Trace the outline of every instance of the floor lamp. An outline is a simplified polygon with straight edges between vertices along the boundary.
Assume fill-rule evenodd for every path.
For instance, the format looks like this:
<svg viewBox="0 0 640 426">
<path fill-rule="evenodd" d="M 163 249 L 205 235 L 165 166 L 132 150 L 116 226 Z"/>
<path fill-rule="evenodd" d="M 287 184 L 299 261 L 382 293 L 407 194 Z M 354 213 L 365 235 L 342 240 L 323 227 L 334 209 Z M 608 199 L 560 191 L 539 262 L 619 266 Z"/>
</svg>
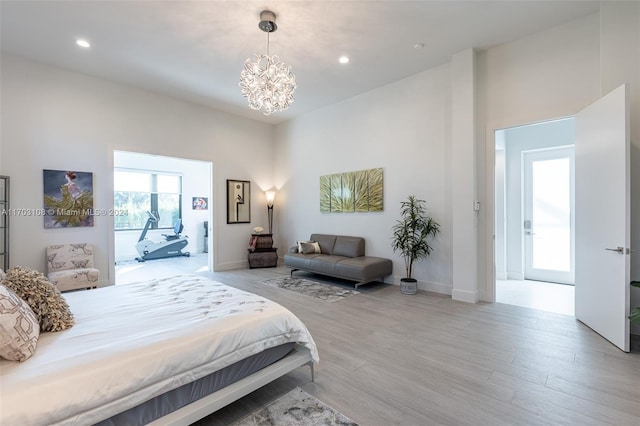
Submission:
<svg viewBox="0 0 640 426">
<path fill-rule="evenodd" d="M 272 234 L 273 215 L 273 211 L 275 195 L 275 191 L 271 190 L 270 191 L 266 191 L 265 194 L 267 202 L 268 214 L 268 234 Z"/>
</svg>

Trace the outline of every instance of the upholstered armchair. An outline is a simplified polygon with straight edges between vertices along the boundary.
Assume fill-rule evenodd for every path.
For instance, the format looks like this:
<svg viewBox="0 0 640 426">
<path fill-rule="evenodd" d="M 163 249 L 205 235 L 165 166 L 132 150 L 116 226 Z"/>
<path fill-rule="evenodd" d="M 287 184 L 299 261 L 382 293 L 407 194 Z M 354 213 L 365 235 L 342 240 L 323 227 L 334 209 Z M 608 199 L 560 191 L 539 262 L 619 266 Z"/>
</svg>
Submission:
<svg viewBox="0 0 640 426">
<path fill-rule="evenodd" d="M 61 291 L 96 288 L 99 282 L 99 270 L 94 267 L 93 245 L 85 243 L 73 244 L 51 245 L 46 248 L 48 280 Z"/>
</svg>

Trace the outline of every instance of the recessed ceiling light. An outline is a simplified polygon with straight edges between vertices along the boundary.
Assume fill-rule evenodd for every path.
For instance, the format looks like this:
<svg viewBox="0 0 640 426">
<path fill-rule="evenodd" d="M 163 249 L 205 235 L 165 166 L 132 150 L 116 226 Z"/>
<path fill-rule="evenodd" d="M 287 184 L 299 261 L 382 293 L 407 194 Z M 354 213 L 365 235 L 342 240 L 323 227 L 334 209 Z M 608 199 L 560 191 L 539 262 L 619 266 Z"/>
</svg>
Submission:
<svg viewBox="0 0 640 426">
<path fill-rule="evenodd" d="M 416 43 L 414 46 L 415 49 L 418 50 L 424 48 L 424 43 Z"/>
<path fill-rule="evenodd" d="M 84 48 L 88 48 L 91 46 L 89 42 L 83 39 L 77 39 L 76 42 L 77 45 Z"/>
<path fill-rule="evenodd" d="M 348 57 L 343 55 L 339 58 L 339 62 L 342 64 L 345 64 L 349 62 L 349 58 Z"/>
</svg>

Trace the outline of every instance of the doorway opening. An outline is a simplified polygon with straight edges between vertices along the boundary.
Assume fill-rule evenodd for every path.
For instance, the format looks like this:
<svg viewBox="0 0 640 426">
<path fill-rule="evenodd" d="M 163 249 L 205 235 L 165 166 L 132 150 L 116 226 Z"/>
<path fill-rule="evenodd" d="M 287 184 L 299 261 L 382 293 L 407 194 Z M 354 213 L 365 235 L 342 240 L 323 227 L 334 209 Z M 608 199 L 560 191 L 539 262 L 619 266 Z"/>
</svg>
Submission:
<svg viewBox="0 0 640 426">
<path fill-rule="evenodd" d="M 211 271 L 213 255 L 209 235 L 212 222 L 212 210 L 209 206 L 212 195 L 212 162 L 114 150 L 114 211 L 123 213 L 114 219 L 114 241 L 115 285 L 156 278 L 163 278 L 179 274 Z M 140 246 L 144 243 L 144 248 L 158 247 L 157 255 L 148 255 L 141 259 Z M 179 243 L 180 249 L 172 250 L 168 245 Z"/>
<path fill-rule="evenodd" d="M 574 161 L 573 146 L 575 135 L 573 118 L 562 119 L 498 130 L 495 134 L 495 302 L 510 304 L 574 316 L 575 245 L 574 228 Z"/>
</svg>

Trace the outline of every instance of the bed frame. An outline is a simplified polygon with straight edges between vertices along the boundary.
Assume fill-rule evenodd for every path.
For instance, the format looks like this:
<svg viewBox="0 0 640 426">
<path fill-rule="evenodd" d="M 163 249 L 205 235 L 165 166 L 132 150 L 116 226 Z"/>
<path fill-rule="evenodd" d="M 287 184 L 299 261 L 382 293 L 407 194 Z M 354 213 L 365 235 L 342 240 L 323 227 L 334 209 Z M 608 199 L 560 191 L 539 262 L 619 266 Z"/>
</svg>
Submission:
<svg viewBox="0 0 640 426">
<path fill-rule="evenodd" d="M 261 296 L 231 287 L 200 276 L 186 275 L 122 286 L 113 286 L 91 291 L 69 293 L 66 300 L 78 323 L 84 324 L 59 333 L 40 334 L 37 354 L 24 366 L 0 359 L 3 407 L 0 413 L 0 424 L 94 424 L 98 426 L 139 425 L 190 425 L 302 366 L 309 364 L 314 381 L 314 363 L 318 361 L 317 348 L 309 332 L 299 318 L 282 306 Z M 92 351 L 83 352 L 81 361 L 75 362 L 79 350 L 88 347 L 80 336 L 92 334 L 95 330 L 115 343 L 109 352 L 101 343 L 91 345 Z M 102 368 L 90 381 L 85 375 L 94 365 Z M 139 336 L 152 330 L 153 340 L 141 341 Z M 250 329 L 237 327 L 234 318 L 243 321 Z M 28 401 L 42 401 L 35 406 Z M 237 316 L 229 320 L 227 313 Z M 42 368 L 42 374 L 32 374 Z M 200 303 L 202 297 L 211 299 Z M 125 335 L 130 328 L 134 333 Z"/>
<path fill-rule="evenodd" d="M 241 398 L 267 384 L 304 365 L 309 365 L 311 372 L 311 380 L 314 381 L 314 366 L 310 351 L 300 345 L 296 346 L 288 355 L 276 362 L 244 378 L 209 395 L 191 403 L 148 424 L 154 426 L 187 426 Z"/>
</svg>

